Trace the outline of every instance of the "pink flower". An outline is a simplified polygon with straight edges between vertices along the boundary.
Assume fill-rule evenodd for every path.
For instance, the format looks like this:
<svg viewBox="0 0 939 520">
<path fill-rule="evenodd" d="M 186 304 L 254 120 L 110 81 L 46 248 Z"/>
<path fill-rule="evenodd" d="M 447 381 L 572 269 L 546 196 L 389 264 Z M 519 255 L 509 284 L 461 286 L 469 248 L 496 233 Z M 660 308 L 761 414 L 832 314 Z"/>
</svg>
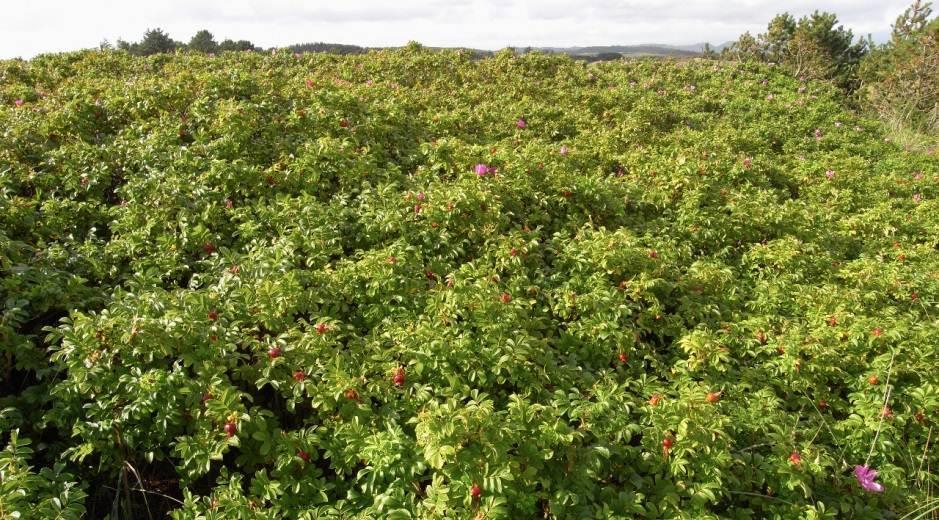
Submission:
<svg viewBox="0 0 939 520">
<path fill-rule="evenodd" d="M 925 176 L 921 173 L 923 172 L 917 172 L 914 176 L 914 180 L 918 181 L 923 179 L 924 177 Z"/>
<path fill-rule="evenodd" d="M 516 127 L 519 129 L 525 129 L 527 125 L 526 121 L 522 118 L 521 118 L 516 121 Z"/>
<path fill-rule="evenodd" d="M 772 100 L 774 99 L 774 95 L 771 93 L 766 96 L 766 100 Z"/>
<path fill-rule="evenodd" d="M 487 165 L 482 163 L 480 163 L 475 166 L 475 171 L 476 175 L 481 177 L 485 176 L 493 170 Z"/>
<path fill-rule="evenodd" d="M 20 107 L 23 106 L 24 102 L 24 100 L 22 99 L 17 99 L 13 102 L 16 107 Z"/>
<path fill-rule="evenodd" d="M 416 196 L 417 200 L 422 201 L 426 200 L 426 196 L 424 192 L 419 192 Z"/>
<path fill-rule="evenodd" d="M 922 201 L 922 195 L 918 193 L 913 195 L 913 201 L 916 203 L 918 203 Z"/>
<path fill-rule="evenodd" d="M 752 162 L 752 158 L 748 157 L 747 157 L 743 160 L 743 164 L 745 168 L 749 169 L 751 166 Z"/>
<path fill-rule="evenodd" d="M 567 156 L 569 153 L 569 149 L 566 145 L 562 145 L 559 151 L 560 155 L 565 156 Z"/>
<path fill-rule="evenodd" d="M 822 137 L 822 131 L 818 128 L 816 128 L 814 132 L 814 135 L 816 139 L 821 139 Z"/>
<path fill-rule="evenodd" d="M 880 493 L 884 491 L 884 486 L 881 484 L 874 481 L 876 479 L 878 472 L 866 466 L 856 465 L 854 469 L 855 476 L 862 488 L 869 492 Z"/>
<path fill-rule="evenodd" d="M 310 79 L 306 79 L 305 82 L 306 87 L 309 88 L 313 88 L 314 85 L 312 80 Z"/>
<path fill-rule="evenodd" d="M 835 174 L 835 172 L 834 171 L 829 169 L 829 170 L 826 171 L 826 176 L 829 180 L 834 178 Z"/>
<path fill-rule="evenodd" d="M 373 84 L 373 80 L 370 79 L 365 82 L 366 86 L 372 86 Z"/>
</svg>

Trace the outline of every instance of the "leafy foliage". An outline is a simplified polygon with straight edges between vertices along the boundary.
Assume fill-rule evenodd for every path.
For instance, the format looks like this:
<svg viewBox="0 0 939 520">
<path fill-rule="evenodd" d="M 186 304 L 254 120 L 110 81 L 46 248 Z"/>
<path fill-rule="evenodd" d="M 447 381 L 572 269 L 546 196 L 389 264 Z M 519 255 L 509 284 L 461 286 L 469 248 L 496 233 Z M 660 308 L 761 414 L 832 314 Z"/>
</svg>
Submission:
<svg viewBox="0 0 939 520">
<path fill-rule="evenodd" d="M 5 459 L 25 475 L 17 430 L 45 440 L 35 498 L 63 495 L 62 463 L 92 490 L 89 507 L 112 500 L 132 467 L 136 486 L 180 500 L 174 518 L 632 518 L 882 518 L 925 501 L 936 480 L 933 424 L 939 404 L 936 297 L 939 292 L 939 159 L 885 143 L 881 126 L 845 111 L 834 86 L 791 77 L 759 63 L 645 61 L 585 63 L 559 56 L 502 52 L 480 61 L 467 52 L 435 52 L 411 44 L 403 49 L 347 56 L 290 53 L 132 56 L 122 52 L 82 52 L 0 63 L 0 256 L 4 405 L 16 410 L 3 427 L 12 440 Z M 851 471 L 864 462 L 878 469 L 885 493 L 865 493 Z M 143 517 L 160 495 L 151 495 L 120 514 Z M 0 501 L 19 500 L 17 484 Z"/>
<path fill-rule="evenodd" d="M 65 472 L 65 463 L 59 461 L 51 468 L 43 468 L 37 475 L 28 464 L 32 452 L 30 440 L 18 437 L 18 430 L 12 430 L 7 447 L 0 454 L 0 514 L 5 518 L 79 519 L 84 517 L 85 511 L 83 502 L 86 496 L 85 492 L 72 480 L 72 476 Z"/>
</svg>

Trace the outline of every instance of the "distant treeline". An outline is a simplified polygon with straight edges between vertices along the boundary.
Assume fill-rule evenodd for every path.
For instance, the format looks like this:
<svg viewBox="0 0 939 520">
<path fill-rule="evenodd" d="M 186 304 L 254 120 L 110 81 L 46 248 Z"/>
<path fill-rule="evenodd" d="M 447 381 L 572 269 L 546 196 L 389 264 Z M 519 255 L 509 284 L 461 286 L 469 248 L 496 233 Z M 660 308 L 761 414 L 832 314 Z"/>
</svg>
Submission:
<svg viewBox="0 0 939 520">
<path fill-rule="evenodd" d="M 140 41 L 130 42 L 119 39 L 114 46 L 120 50 L 124 50 L 134 55 L 145 56 L 162 53 L 173 52 L 177 50 L 186 50 L 211 54 L 227 51 L 264 51 L 267 50 L 247 40 L 236 40 L 226 39 L 218 43 L 212 33 L 207 30 L 200 30 L 186 43 L 174 39 L 166 32 L 159 28 L 147 30 Z M 317 52 L 341 54 L 360 54 L 366 52 L 367 48 L 354 45 L 336 44 L 320 42 L 297 44 L 286 47 L 290 51 L 298 53 L 311 52 Z M 104 48 L 113 47 L 110 43 L 105 42 L 100 45 Z"/>
<path fill-rule="evenodd" d="M 259 51 L 264 50 L 247 40 L 236 40 L 226 39 L 221 42 L 217 42 L 211 32 L 204 30 L 198 32 L 186 43 L 172 39 L 169 34 L 159 28 L 147 30 L 139 42 L 128 42 L 118 38 L 116 45 L 117 49 L 124 50 L 134 55 L 145 56 L 162 53 L 173 52 L 182 49 L 206 53 L 215 53 L 225 51 Z M 110 44 L 106 41 L 101 44 L 101 48 L 111 48 Z"/>
</svg>

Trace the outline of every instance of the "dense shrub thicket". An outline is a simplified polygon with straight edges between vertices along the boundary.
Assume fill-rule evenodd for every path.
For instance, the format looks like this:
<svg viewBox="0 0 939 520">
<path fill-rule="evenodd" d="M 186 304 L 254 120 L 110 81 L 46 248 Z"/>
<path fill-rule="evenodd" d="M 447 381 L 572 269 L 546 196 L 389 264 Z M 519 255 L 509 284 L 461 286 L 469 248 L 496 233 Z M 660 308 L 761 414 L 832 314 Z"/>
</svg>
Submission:
<svg viewBox="0 0 939 520">
<path fill-rule="evenodd" d="M 880 125 L 848 113 L 836 88 L 779 74 L 769 65 L 659 61 L 584 64 L 565 57 L 503 53 L 475 62 L 468 53 L 428 51 L 414 46 L 356 56 L 254 54 L 130 56 L 120 52 L 82 52 L 0 63 L 0 358 L 2 362 L 0 505 L 5 516 L 143 518 L 172 508 L 174 518 L 890 518 L 927 504 L 935 485 L 939 333 L 939 158 L 885 143 Z M 875 484 L 854 474 L 864 464 L 879 472 Z"/>
</svg>

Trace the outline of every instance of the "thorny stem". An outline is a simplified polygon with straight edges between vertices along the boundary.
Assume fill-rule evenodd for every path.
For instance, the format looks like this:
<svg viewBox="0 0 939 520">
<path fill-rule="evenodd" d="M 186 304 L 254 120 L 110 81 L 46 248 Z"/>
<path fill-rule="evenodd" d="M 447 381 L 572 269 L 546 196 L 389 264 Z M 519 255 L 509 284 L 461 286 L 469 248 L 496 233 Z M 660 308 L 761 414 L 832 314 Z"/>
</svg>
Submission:
<svg viewBox="0 0 939 520">
<path fill-rule="evenodd" d="M 885 382 L 885 392 L 881 408 L 880 418 L 875 436 L 872 442 L 870 450 L 864 464 L 865 467 L 867 467 L 874 450 L 878 438 L 880 433 L 885 416 L 884 411 L 884 407 L 886 407 L 891 393 L 890 381 L 891 371 L 896 354 L 896 350 L 892 354 L 890 362 L 888 366 L 886 379 Z"/>
<path fill-rule="evenodd" d="M 829 432 L 833 439 L 837 438 L 828 423 L 824 416 L 818 408 L 814 401 L 811 399 L 805 390 L 802 390 L 802 392 L 811 404 L 821 419 L 825 427 Z M 840 456 L 842 463 L 846 465 L 843 456 L 844 452 L 844 448 L 843 448 Z"/>
<path fill-rule="evenodd" d="M 921 474 L 923 462 L 927 459 L 927 453 L 931 437 L 932 430 L 932 426 L 930 426 L 927 436 L 926 442 L 925 444 L 922 458 L 921 458 L 919 466 L 917 470 L 917 475 Z M 919 478 L 919 476 L 916 477 Z"/>
</svg>

